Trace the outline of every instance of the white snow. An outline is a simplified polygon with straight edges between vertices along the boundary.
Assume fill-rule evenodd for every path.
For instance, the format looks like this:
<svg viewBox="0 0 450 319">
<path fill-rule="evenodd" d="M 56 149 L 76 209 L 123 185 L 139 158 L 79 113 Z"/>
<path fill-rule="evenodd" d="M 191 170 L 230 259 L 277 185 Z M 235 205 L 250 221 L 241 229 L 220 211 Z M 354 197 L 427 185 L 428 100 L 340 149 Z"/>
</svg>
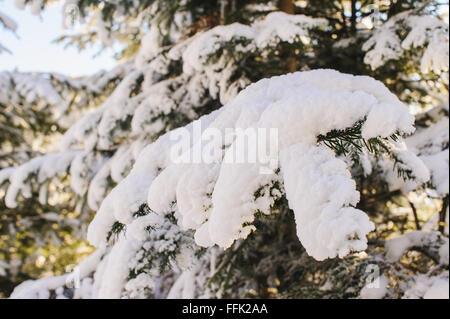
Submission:
<svg viewBox="0 0 450 319">
<path fill-rule="evenodd" d="M 449 151 L 448 147 L 449 139 L 449 118 L 446 116 L 440 119 L 428 127 L 420 129 L 417 133 L 405 139 L 408 149 L 417 154 L 419 157 L 428 168 L 431 174 L 431 181 L 438 196 L 443 197 L 449 193 Z M 436 109 L 441 109 L 440 107 L 436 107 Z"/>
<path fill-rule="evenodd" d="M 436 232 L 412 231 L 400 236 L 386 241 L 385 245 L 386 251 L 386 257 L 388 261 L 393 262 L 398 261 L 410 248 L 417 247 L 426 247 L 439 245 L 439 237 L 443 242 L 438 250 L 439 256 L 439 260 L 440 264 L 444 265 L 448 265 L 449 260 L 448 253 L 448 238 L 438 236 L 440 234 Z"/>
<path fill-rule="evenodd" d="M 381 299 L 386 296 L 388 292 L 388 288 L 389 280 L 385 275 L 381 275 L 376 280 L 376 285 L 375 283 L 371 283 L 363 287 L 363 288 L 360 292 L 359 298 L 364 299 Z"/>
<path fill-rule="evenodd" d="M 86 277 L 92 273 L 96 269 L 106 250 L 102 248 L 93 253 L 83 260 L 72 273 L 65 274 L 60 276 L 42 278 L 38 280 L 27 280 L 15 288 L 10 297 L 12 299 L 48 299 L 52 290 L 54 290 L 56 294 L 56 298 L 64 298 L 63 291 L 61 288 L 68 284 L 75 285 L 81 280 L 81 287 L 75 290 L 75 298 L 94 298 L 92 286 Z"/>
<path fill-rule="evenodd" d="M 364 44 L 362 48 L 366 53 L 364 60 L 366 64 L 370 65 L 372 69 L 376 69 L 380 67 L 390 60 L 395 60 L 402 56 L 405 50 L 409 50 L 412 48 L 425 48 L 420 59 L 420 68 L 422 73 L 432 72 L 439 74 L 443 71 L 448 71 L 449 67 L 449 33 L 448 24 L 434 16 L 419 16 L 410 11 L 406 11 L 396 15 L 373 31 L 372 35 Z M 399 36 L 400 30 L 408 30 L 407 36 L 402 39 Z"/>
<path fill-rule="evenodd" d="M 446 23 L 433 16 L 410 16 L 406 21 L 407 26 L 411 29 L 407 37 L 403 40 L 402 45 L 403 49 L 426 47 L 426 49 L 421 59 L 421 72 L 424 73 L 431 71 L 439 75 L 441 71 L 448 71 L 449 67 L 449 29 Z"/>
<path fill-rule="evenodd" d="M 137 246 L 135 241 L 126 239 L 122 234 L 110 251 L 106 258 L 105 263 L 104 270 L 102 274 L 102 278 L 96 279 L 100 284 L 98 291 L 98 298 L 117 299 L 121 297 L 121 293 L 129 274 L 128 261 L 132 259 L 136 254 Z"/>
<path fill-rule="evenodd" d="M 16 8 L 21 9 L 19 10 L 23 10 L 25 7 L 25 0 L 14 0 L 14 1 Z"/>
<path fill-rule="evenodd" d="M 9 185 L 5 197 L 5 203 L 7 207 L 12 208 L 17 207 L 17 197 L 20 193 L 25 198 L 29 198 L 31 195 L 32 183 L 30 183 L 30 179 L 34 177 L 39 184 L 47 180 L 67 171 L 73 158 L 74 158 L 81 152 L 75 151 L 59 154 L 52 154 L 52 153 L 37 157 L 26 163 L 16 168 L 11 168 L 1 172 L 0 177 L 9 175 Z"/>
<path fill-rule="evenodd" d="M 425 299 L 449 299 L 449 283 L 448 279 L 438 279 L 433 282 L 433 283 L 431 287 L 426 291 L 423 297 Z"/>
<path fill-rule="evenodd" d="M 4 27 L 14 32 L 16 31 L 18 26 L 16 22 L 11 18 L 5 14 L 0 11 L 0 23 L 2 23 Z"/>
<path fill-rule="evenodd" d="M 359 200 L 359 194 L 355 188 L 355 184 L 345 164 L 342 160 L 335 158 L 333 152 L 324 146 L 318 147 L 300 143 L 292 146 L 282 151 L 280 157 L 287 197 L 290 208 L 294 210 L 297 228 L 297 234 L 308 254 L 319 260 L 338 256 L 342 258 L 350 252 L 363 250 L 367 248 L 366 235 L 374 229 L 374 225 L 369 219 L 365 213 L 352 207 L 356 205 Z"/>
<path fill-rule="evenodd" d="M 444 271 L 444 272 L 437 276 L 426 274 L 420 274 L 414 277 L 411 281 L 407 283 L 407 288 L 404 294 L 403 299 L 417 299 L 421 298 L 426 299 L 449 299 L 449 275 L 448 271 Z"/>
<path fill-rule="evenodd" d="M 346 162 L 317 140 L 318 135 L 350 127 L 362 120 L 362 138 L 387 138 L 395 133 L 412 134 L 414 118 L 403 104 L 380 82 L 368 77 L 347 75 L 331 70 L 315 70 L 261 80 L 239 92 L 250 83 L 244 76 L 230 83 L 237 70 L 233 61 L 226 56 L 257 52 L 264 56 L 265 48 L 278 45 L 280 41 L 309 43 L 309 29 L 325 27 L 325 20 L 274 12 L 250 25 L 234 24 L 217 27 L 180 42 L 163 55 L 159 30 L 151 27 L 136 58 L 110 73 L 78 81 L 51 74 L 56 80 L 71 82 L 71 86 L 101 92 L 111 79 L 127 73 L 112 95 L 97 109 L 80 120 L 67 131 L 60 147 L 66 152 L 76 145 L 84 149 L 39 157 L 19 167 L 0 171 L 0 183 L 7 186 L 6 205 L 12 208 L 17 207 L 17 196 L 29 197 L 37 182 L 42 184 L 39 189 L 42 202 L 46 199 L 49 180 L 70 170 L 72 188 L 97 214 L 89 227 L 88 240 L 99 248 L 90 266 L 82 268 L 81 288 L 76 290 L 75 297 L 146 297 L 146 289 L 154 289 L 160 279 L 156 268 L 127 281 L 130 269 L 140 270 L 144 253 L 176 252 L 176 257 L 169 261 L 174 267 L 174 283 L 167 297 L 197 297 L 196 287 L 204 284 L 201 269 L 192 264 L 194 241 L 198 246 L 228 248 L 238 239 L 244 239 L 257 228 L 252 224 L 257 215 L 269 215 L 276 200 L 285 195 L 294 213 L 298 237 L 308 254 L 318 260 L 345 256 L 351 252 L 367 249 L 367 234 L 375 228 L 366 214 L 355 207 L 360 198 Z M 364 46 L 367 51 L 365 61 L 374 69 L 412 48 L 424 48 L 421 64 L 422 72 L 448 70 L 448 27 L 436 18 L 415 16 L 406 13 L 390 20 L 377 30 Z M 448 193 L 448 148 L 443 150 L 443 145 L 448 144 L 448 116 L 435 125 L 422 129 L 404 141 L 387 143 L 398 160 L 397 166 L 411 171 L 414 180 L 406 182 L 396 176 L 392 159 L 384 158 L 377 164 L 384 169 L 382 176 L 391 188 L 416 189 L 430 180 L 441 198 Z M 0 103 L 16 101 L 23 96 L 28 103 L 43 107 L 53 105 L 57 115 L 65 113 L 67 96 L 57 89 L 47 75 L 1 72 L 0 77 Z M 266 129 L 277 128 L 277 150 L 272 158 L 277 165 L 270 173 L 260 174 L 267 163 L 261 161 L 233 163 L 234 156 L 253 150 L 251 145 L 235 153 L 243 138 L 227 133 L 227 129 Z M 206 144 L 214 154 L 212 163 L 175 163 L 172 156 L 178 142 L 171 138 L 179 133 L 189 139 L 187 150 L 194 151 L 208 142 L 208 129 L 214 129 L 225 137 L 221 142 Z M 13 297 L 48 297 L 54 289 L 57 298 L 62 298 L 67 275 L 23 284 L 15 289 Z M 386 251 L 389 260 L 396 261 L 411 247 L 426 243 L 431 233 L 412 232 L 387 242 Z M 440 297 L 449 280 L 444 276 L 425 282 L 418 278 L 405 296 Z M 164 134 L 169 128 L 166 117 L 182 115 L 189 120 L 197 118 L 201 108 L 215 99 L 226 106 L 186 126 Z M 103 256 L 107 235 L 116 220 L 126 225 L 108 255 Z M 387 293 L 388 278 L 381 276 L 379 289 L 365 287 L 361 292 L 361 298 L 383 298 Z M 98 15 L 99 35 L 105 43 L 111 43 L 114 34 Z M 166 79 L 170 64 L 178 59 L 183 66 L 184 74 Z M 448 238 L 439 248 L 440 264 L 448 265 Z M 363 164 L 366 175 L 378 168 L 365 152 Z M 134 214 L 144 202 L 153 210 L 147 215 L 138 217 Z M 403 40 L 397 36 L 397 31 L 406 26 L 412 28 Z M 42 0 L 33 0 L 31 9 L 38 14 Z M 98 151 L 114 149 L 114 155 L 103 156 Z M 231 42 L 239 43 L 231 53 L 225 48 Z M 11 94 L 11 81 L 15 83 L 17 96 Z M 50 213 L 43 217 L 55 221 L 58 217 Z M 225 53 L 215 60 L 212 56 L 223 49 Z M 168 214 L 173 214 L 178 224 L 168 220 Z M 19 7 L 25 7 L 24 1 L 15 0 Z M 119 183 L 109 193 L 110 183 Z M 141 89 L 131 93 L 142 80 Z M 202 124 L 198 133 L 195 124 Z"/>
<path fill-rule="evenodd" d="M 214 145 L 213 148 L 221 149 L 225 146 L 225 153 L 219 151 L 218 166 L 204 163 L 187 166 L 170 162 L 170 149 L 174 144 L 168 133 L 143 150 L 130 174 L 106 197 L 89 228 L 88 237 L 92 244 L 98 245 L 103 242 L 114 221 L 129 224 L 134 220 L 131 215 L 147 199 L 150 208 L 160 214 L 177 209 L 180 226 L 197 230 L 195 237 L 198 244 L 209 246 L 215 244 L 227 248 L 238 238 L 246 238 L 254 228 L 252 224 L 256 212 L 269 213 L 271 205 L 282 193 L 269 193 L 270 188 L 281 178 L 286 184 L 286 195 L 296 215 L 299 237 L 309 254 L 318 259 L 338 256 L 343 257 L 351 251 L 366 249 L 365 235 L 374 227 L 365 214 L 353 207 L 360 199 L 345 163 L 335 158 L 332 152 L 316 145 L 316 137 L 333 129 L 343 129 L 366 118 L 361 131 L 365 138 L 386 137 L 397 131 L 408 133 L 414 132 L 413 119 L 405 106 L 380 83 L 368 77 L 357 77 L 330 70 L 315 70 L 266 79 L 250 86 L 239 94 L 237 98 L 219 110 L 197 121 L 203 128 L 216 128 L 223 132 L 226 128 L 277 128 L 279 132 L 279 143 L 282 177 L 271 174 L 259 174 L 262 163 L 229 163 L 226 156 L 231 156 L 231 146 L 239 142 L 231 138 L 226 145 Z M 193 136 L 192 123 L 187 130 L 193 146 L 202 142 L 202 135 Z M 313 176 L 307 177 L 309 173 L 298 166 L 302 159 L 311 166 Z M 310 186 L 317 182 L 315 196 L 308 195 Z M 260 198 L 255 198 L 255 191 L 263 190 Z"/>
<path fill-rule="evenodd" d="M 253 51 L 258 48 L 263 49 L 269 46 L 276 46 L 280 41 L 291 42 L 299 38 L 303 41 L 309 41 L 309 30 L 314 28 L 325 27 L 328 22 L 324 19 L 315 19 L 307 17 L 303 15 L 292 15 L 281 12 L 272 12 L 263 19 L 255 22 L 250 26 L 237 23 L 223 26 L 219 26 L 198 35 L 188 45 L 183 54 L 183 62 L 184 72 L 188 74 L 203 70 L 206 61 L 210 56 L 224 45 L 236 40 L 238 44 L 234 49 L 233 54 L 244 52 Z"/>
</svg>

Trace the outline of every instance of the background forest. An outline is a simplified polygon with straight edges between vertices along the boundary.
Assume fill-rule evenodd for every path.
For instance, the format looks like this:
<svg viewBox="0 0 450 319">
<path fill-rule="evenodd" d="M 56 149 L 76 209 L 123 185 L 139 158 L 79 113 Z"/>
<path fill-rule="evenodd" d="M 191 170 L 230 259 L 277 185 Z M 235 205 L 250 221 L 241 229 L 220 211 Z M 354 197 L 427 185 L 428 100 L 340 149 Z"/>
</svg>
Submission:
<svg viewBox="0 0 450 319">
<path fill-rule="evenodd" d="M 424 0 L 313 0 L 309 1 L 207 0 L 14 0 L 15 6 L 37 16 L 56 3 L 62 2 L 61 23 L 64 27 L 56 43 L 82 51 L 93 46 L 113 51 L 118 66 L 83 77 L 47 72 L 0 71 L 0 297 L 33 298 L 448 298 L 449 110 L 448 98 L 449 64 L 448 2 Z M 278 127 L 280 167 L 269 175 L 256 175 L 257 165 L 227 165 L 224 160 L 235 139 L 213 147 L 221 153 L 213 164 L 175 165 L 169 161 L 171 131 L 186 129 L 196 144 L 192 122 L 215 128 Z M 14 53 L 3 40 L 1 34 L 20 30 L 21 21 L 13 21 L 2 7 L 5 0 L 0 3 L 0 58 Z"/>
</svg>

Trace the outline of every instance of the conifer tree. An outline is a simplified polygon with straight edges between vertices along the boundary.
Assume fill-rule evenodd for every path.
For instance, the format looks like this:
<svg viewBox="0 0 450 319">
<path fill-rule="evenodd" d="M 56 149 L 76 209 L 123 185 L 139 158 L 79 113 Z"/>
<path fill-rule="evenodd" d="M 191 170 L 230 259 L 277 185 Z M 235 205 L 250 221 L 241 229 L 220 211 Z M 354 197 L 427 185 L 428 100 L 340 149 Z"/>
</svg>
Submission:
<svg viewBox="0 0 450 319">
<path fill-rule="evenodd" d="M 440 1 L 236 1 L 232 0 L 106 1 L 67 0 L 66 6 L 74 4 L 87 27 L 82 34 L 64 34 L 59 41 L 83 48 L 90 42 L 100 41 L 105 47 L 120 42 L 124 48 L 117 57 L 127 61 L 111 72 L 77 80 L 52 75 L 40 76 L 39 83 L 53 89 L 44 91 L 19 85 L 37 75 L 2 73 L 0 104 L 4 110 L 31 110 L 17 115 L 22 121 L 12 122 L 4 116 L 5 129 L 43 133 L 60 130 L 59 117 L 49 118 L 46 113 L 68 115 L 57 150 L 14 161 L 0 173 L 6 211 L 23 222 L 35 218 L 19 212 L 32 200 L 34 216 L 45 217 L 49 210 L 56 211 L 54 218 L 71 219 L 86 227 L 91 216 L 86 238 L 97 249 L 71 274 L 24 282 L 14 290 L 12 297 L 51 298 L 169 298 L 274 297 L 301 298 L 420 298 L 448 296 L 448 25 L 440 18 Z M 277 129 L 277 151 L 264 162 L 230 163 L 234 155 L 254 149 L 237 134 L 227 134 L 227 129 Z M 173 162 L 173 150 L 179 146 L 173 135 L 187 137 L 185 154 L 194 154 L 198 148 L 207 147 L 212 151 L 212 162 Z M 48 4 L 44 0 L 15 1 L 38 12 Z M 224 139 L 207 144 L 209 132 L 219 132 Z M 8 239 L 7 228 L 15 223 L 2 217 L 2 230 Z M 19 142 L 8 147 L 13 152 L 23 145 Z M 44 239 L 47 228 L 38 226 Z M 379 288 L 372 287 L 375 278 Z"/>
</svg>

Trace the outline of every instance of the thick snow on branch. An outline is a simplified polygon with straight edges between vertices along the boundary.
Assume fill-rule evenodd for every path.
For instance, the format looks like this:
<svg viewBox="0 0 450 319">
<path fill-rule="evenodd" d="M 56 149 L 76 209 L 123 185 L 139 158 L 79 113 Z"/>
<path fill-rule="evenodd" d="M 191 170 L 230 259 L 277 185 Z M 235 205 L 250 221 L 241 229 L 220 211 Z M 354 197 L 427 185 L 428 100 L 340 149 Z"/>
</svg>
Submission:
<svg viewBox="0 0 450 319">
<path fill-rule="evenodd" d="M 342 257 L 353 251 L 359 251 L 367 248 L 365 237 L 367 233 L 373 230 L 374 226 L 365 213 L 353 207 L 359 200 L 359 194 L 355 188 L 355 184 L 344 162 L 336 158 L 331 150 L 323 146 L 318 147 L 300 143 L 283 150 L 280 157 L 287 199 L 295 214 L 297 229 L 297 235 L 308 253 L 319 260 L 337 256 Z"/>
<path fill-rule="evenodd" d="M 409 149 L 419 156 L 419 158 L 423 161 L 430 171 L 431 175 L 431 182 L 433 185 L 438 197 L 443 197 L 447 194 L 449 194 L 449 116 L 442 116 L 436 122 L 429 126 L 424 128 L 420 128 L 414 135 L 407 138 L 406 143 Z M 448 104 L 445 104 L 441 107 L 436 107 L 437 110 L 448 114 Z"/>
<path fill-rule="evenodd" d="M 387 241 L 385 245 L 387 260 L 391 262 L 397 261 L 410 249 L 423 249 L 423 251 L 431 257 L 435 259 L 435 261 L 442 265 L 448 265 L 449 261 L 449 239 L 436 232 L 413 231 L 398 237 Z"/>
<path fill-rule="evenodd" d="M 414 277 L 409 281 L 405 285 L 404 299 L 449 299 L 449 271 L 445 271 L 440 274 L 436 276 L 429 274 L 420 274 Z"/>
<path fill-rule="evenodd" d="M 73 151 L 62 154 L 49 154 L 35 158 L 23 165 L 16 168 L 10 168 L 0 171 L 0 185 L 6 182 L 9 182 L 5 198 L 5 203 L 7 207 L 14 208 L 18 206 L 17 198 L 20 193 L 25 198 L 30 198 L 33 184 L 29 180 L 35 178 L 37 184 L 45 198 L 39 198 L 44 205 L 47 199 L 44 195 L 48 186 L 45 182 L 54 177 L 67 171 L 72 161 L 80 152 Z"/>
<path fill-rule="evenodd" d="M 97 269 L 102 269 L 102 264 L 105 264 L 106 260 L 104 257 L 106 249 L 102 248 L 96 251 L 85 259 L 76 267 L 72 273 L 54 277 L 43 278 L 39 280 L 29 280 L 24 282 L 15 288 L 10 297 L 13 299 L 49 299 L 50 297 L 58 299 L 66 299 L 69 297 L 65 294 L 64 285 L 73 288 L 73 294 L 72 298 L 76 299 L 80 298 L 85 299 L 92 298 L 96 298 L 98 293 L 99 288 L 93 282 L 93 278 L 88 277 L 95 271 L 97 272 L 97 277 L 100 277 L 102 273 Z M 54 296 L 50 295 L 54 292 Z"/>
<path fill-rule="evenodd" d="M 373 35 L 364 43 L 363 48 L 366 53 L 364 61 L 371 66 L 372 70 L 380 67 L 390 60 L 395 60 L 401 57 L 406 50 L 417 49 L 424 49 L 420 59 L 420 68 L 422 73 L 426 73 L 431 71 L 439 75 L 441 71 L 448 71 L 449 67 L 449 29 L 448 24 L 433 16 L 424 16 L 414 15 L 412 12 L 408 11 L 399 14 L 391 18 L 374 31 Z M 407 36 L 402 38 L 398 35 L 406 30 Z"/>
<path fill-rule="evenodd" d="M 17 103 L 16 99 L 12 98 L 14 96 L 22 96 L 28 104 L 34 103 L 38 105 L 40 100 L 44 100 L 46 103 L 55 105 L 62 102 L 62 97 L 52 85 L 49 78 L 42 74 L 36 73 L 2 72 L 0 74 L 0 101 L 2 104 Z M 78 83 L 72 83 L 79 86 Z"/>
<path fill-rule="evenodd" d="M 26 74 L 10 72 L 0 73 L 0 103 L 18 106 L 20 102 L 47 110 L 52 110 L 51 116 L 57 116 L 66 114 L 71 103 L 78 107 L 88 103 L 92 100 L 90 96 L 103 91 L 116 79 L 121 81 L 110 96 L 94 111 L 87 114 L 68 129 L 61 140 L 60 147 L 63 152 L 83 148 L 86 153 L 82 156 L 75 157 L 70 165 L 70 172 L 74 174 L 71 179 L 72 188 L 76 194 L 83 195 L 87 192 L 87 203 L 91 209 L 97 210 L 111 185 L 119 182 L 127 175 L 143 147 L 168 130 L 183 125 L 216 108 L 235 97 L 237 93 L 250 83 L 243 73 L 236 78 L 235 74 L 240 72 L 234 62 L 225 57 L 220 46 L 214 46 L 215 40 L 214 35 L 221 28 L 215 28 L 199 35 L 209 38 L 203 45 L 215 49 L 207 53 L 219 56 L 216 60 L 202 60 L 204 56 L 196 56 L 197 60 L 203 63 L 201 70 L 191 74 L 182 73 L 174 77 L 171 71 L 180 63 L 187 67 L 196 54 L 204 54 L 198 51 L 199 41 L 190 39 L 183 40 L 171 48 L 161 48 L 157 42 L 157 31 L 152 27 L 135 59 L 122 65 L 107 73 L 100 73 L 91 77 L 80 79 L 72 79 L 56 74 Z M 305 37 L 310 29 L 322 25 L 324 21 L 307 18 L 303 16 L 288 16 L 282 13 L 274 13 L 250 26 L 236 25 L 227 31 L 228 36 L 238 40 L 241 29 L 250 30 L 251 35 L 247 40 L 247 53 L 255 48 L 257 38 L 263 49 L 270 45 L 275 45 L 281 41 L 301 41 L 300 37 Z M 283 20 L 283 29 L 272 25 L 275 21 Z M 23 184 L 30 184 L 31 179 L 23 179 Z M 31 185 L 24 185 L 14 190 L 25 189 Z M 103 151 L 109 152 L 105 156 L 97 154 Z M 94 169 L 87 169 L 87 165 L 92 165 Z M 11 185 L 18 185 L 15 181 L 11 181 Z M 187 57 L 183 52 L 191 52 Z M 17 204 L 11 199 L 10 204 Z M 162 55 L 163 50 L 169 51 Z"/>
<path fill-rule="evenodd" d="M 407 37 L 402 41 L 402 47 L 406 50 L 413 48 L 419 48 L 424 47 L 426 48 L 421 59 L 421 72 L 426 73 L 432 71 L 438 75 L 441 71 L 448 71 L 449 67 L 449 25 L 433 16 L 410 16 L 405 22 L 410 30 Z"/>
<path fill-rule="evenodd" d="M 125 144 L 120 147 L 115 154 L 111 157 L 106 156 L 98 152 L 94 153 L 87 152 L 83 150 L 72 150 L 62 153 L 51 153 L 34 158 L 28 162 L 17 167 L 12 167 L 0 170 L 0 186 L 4 186 L 6 191 L 5 200 L 6 207 L 14 208 L 19 205 L 20 194 L 24 198 L 30 198 L 33 189 L 38 190 L 40 195 L 39 200 L 41 204 L 46 204 L 48 199 L 55 192 L 49 193 L 49 183 L 52 179 L 70 174 L 70 187 L 75 194 L 84 197 L 87 193 L 87 202 L 92 209 L 98 209 L 100 204 L 105 196 L 110 187 L 107 182 L 110 176 L 116 183 L 121 181 L 132 167 L 128 167 L 133 163 L 143 146 L 138 141 L 130 145 Z"/>
<path fill-rule="evenodd" d="M 429 118 L 429 123 L 424 123 L 418 128 L 414 134 L 405 138 L 405 142 L 391 152 L 397 156 L 397 160 L 395 163 L 385 158 L 374 159 L 367 161 L 366 170 L 367 175 L 375 167 L 383 172 L 384 180 L 387 184 L 390 191 L 400 190 L 405 194 L 422 186 L 424 182 L 429 182 L 427 190 L 430 196 L 435 197 L 442 198 L 449 194 L 449 128 L 448 103 L 446 102 L 424 113 L 417 116 L 418 121 L 422 122 L 424 117 Z M 404 180 L 396 171 L 395 166 L 405 171 L 409 171 L 409 167 L 416 167 L 414 174 L 414 178 Z M 417 157 L 408 155 L 414 153 Z M 414 172 L 410 171 L 410 175 Z"/>
<path fill-rule="evenodd" d="M 37 119 L 32 117 L 37 113 L 45 117 L 48 121 L 52 121 L 63 127 L 67 127 L 71 123 L 79 118 L 81 113 L 89 107 L 96 106 L 97 98 L 108 94 L 112 88 L 116 85 L 115 82 L 123 77 L 128 64 L 128 62 L 107 72 L 103 71 L 98 72 L 91 76 L 80 78 L 74 78 L 55 73 L 32 73 L 10 72 L 6 71 L 0 72 L 0 105 L 4 105 L 8 109 L 2 112 L 6 112 L 10 107 L 19 109 L 18 112 L 9 111 L 8 115 L 12 123 L 26 123 L 30 124 Z"/>
<path fill-rule="evenodd" d="M 361 136 L 366 139 L 378 137 L 387 138 L 396 132 L 412 134 L 414 119 L 405 106 L 379 82 L 368 77 L 347 75 L 331 70 L 315 70 L 266 79 L 250 86 L 224 107 L 190 124 L 185 133 L 189 134 L 192 150 L 204 141 L 205 137 L 194 133 L 194 123 L 201 124 L 202 129 L 213 128 L 223 132 L 228 128 L 276 128 L 278 132 L 278 145 L 281 173 L 261 174 L 261 168 L 267 163 L 235 163 L 228 161 L 236 144 L 240 142 L 238 138 L 228 137 L 226 142 L 212 145 L 213 153 L 217 156 L 214 163 L 174 163 L 170 156 L 175 143 L 169 132 L 143 150 L 130 174 L 106 197 L 89 228 L 88 239 L 95 245 L 102 245 L 115 220 L 125 224 L 132 224 L 133 214 L 145 200 L 152 210 L 160 214 L 175 211 L 182 229 L 194 228 L 196 243 L 205 246 L 217 245 L 227 248 L 238 238 L 245 238 L 254 230 L 253 221 L 257 212 L 268 214 L 275 201 L 283 195 L 283 181 L 289 203 L 296 216 L 298 235 L 308 252 L 317 259 L 346 255 L 353 250 L 360 250 L 366 247 L 366 235 L 374 227 L 364 213 L 352 207 L 359 201 L 359 195 L 344 162 L 334 157 L 334 153 L 317 145 L 317 136 L 333 130 L 339 130 L 351 127 L 358 121 L 363 121 Z M 299 162 L 310 167 L 306 171 Z M 313 187 L 315 196 L 309 195 Z M 417 158 L 410 152 L 410 158 Z"/>
<path fill-rule="evenodd" d="M 305 43 L 309 43 L 309 30 L 326 26 L 328 22 L 324 19 L 316 19 L 307 17 L 303 15 L 292 15 L 281 12 L 274 12 L 269 14 L 262 20 L 257 21 L 249 26 L 236 23 L 230 25 L 220 26 L 200 34 L 194 38 L 183 53 L 184 66 L 184 70 L 187 74 L 202 70 L 207 59 L 219 49 L 230 45 L 230 42 L 235 42 L 239 44 L 233 48 L 233 53 L 244 52 L 249 52 L 268 47 L 274 47 L 280 42 L 290 42 L 299 41 Z"/>
</svg>

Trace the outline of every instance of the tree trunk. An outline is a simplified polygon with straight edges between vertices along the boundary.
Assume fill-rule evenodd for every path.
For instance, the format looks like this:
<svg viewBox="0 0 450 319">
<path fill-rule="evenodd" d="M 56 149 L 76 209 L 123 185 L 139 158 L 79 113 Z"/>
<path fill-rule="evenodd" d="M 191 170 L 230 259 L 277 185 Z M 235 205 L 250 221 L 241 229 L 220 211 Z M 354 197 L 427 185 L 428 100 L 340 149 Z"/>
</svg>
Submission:
<svg viewBox="0 0 450 319">
<path fill-rule="evenodd" d="M 230 22 L 228 21 L 227 20 L 227 15 L 231 12 L 229 11 L 234 11 L 235 4 L 234 0 L 231 1 L 231 5 L 230 2 L 230 0 L 220 0 L 220 24 L 223 25 L 224 25 Z"/>
<path fill-rule="evenodd" d="M 351 24 L 351 31 L 353 34 L 356 33 L 356 0 L 352 0 L 351 3 L 351 16 L 350 20 Z"/>
<path fill-rule="evenodd" d="M 278 8 L 282 11 L 289 14 L 294 14 L 295 12 L 295 8 L 294 1 L 292 0 L 278 0 Z"/>
<path fill-rule="evenodd" d="M 278 0 L 278 8 L 282 11 L 289 14 L 295 14 L 295 7 L 294 0 Z M 287 58 L 287 71 L 291 73 L 296 71 L 297 69 L 297 61 L 295 57 L 291 52 Z"/>
</svg>

